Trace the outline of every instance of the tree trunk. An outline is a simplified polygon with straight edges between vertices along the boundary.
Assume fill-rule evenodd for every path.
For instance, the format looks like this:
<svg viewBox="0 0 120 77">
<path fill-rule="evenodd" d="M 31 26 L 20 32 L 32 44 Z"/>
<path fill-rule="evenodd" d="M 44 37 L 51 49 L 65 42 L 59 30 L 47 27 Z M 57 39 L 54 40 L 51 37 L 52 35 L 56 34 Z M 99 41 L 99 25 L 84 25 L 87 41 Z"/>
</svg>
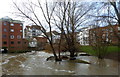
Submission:
<svg viewBox="0 0 120 77">
<path fill-rule="evenodd" d="M 98 55 L 98 59 L 104 59 L 104 57 L 100 55 Z"/>
<path fill-rule="evenodd" d="M 74 51 L 70 51 L 70 57 L 74 57 Z"/>
<path fill-rule="evenodd" d="M 71 49 L 70 52 L 70 60 L 75 60 L 76 58 L 75 59 L 75 54 L 74 49 Z"/>
<path fill-rule="evenodd" d="M 55 51 L 53 46 L 51 42 L 50 43 L 53 53 L 54 57 L 55 57 L 55 61 L 60 61 L 62 60 L 58 58 Z"/>
</svg>

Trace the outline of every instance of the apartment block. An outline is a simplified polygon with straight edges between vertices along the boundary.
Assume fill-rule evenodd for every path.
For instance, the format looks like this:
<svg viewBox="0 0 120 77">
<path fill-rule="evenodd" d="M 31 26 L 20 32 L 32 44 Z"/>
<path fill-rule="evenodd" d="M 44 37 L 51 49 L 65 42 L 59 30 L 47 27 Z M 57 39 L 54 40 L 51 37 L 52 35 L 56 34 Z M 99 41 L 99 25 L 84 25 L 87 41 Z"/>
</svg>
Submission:
<svg viewBox="0 0 120 77">
<path fill-rule="evenodd" d="M 25 38 L 31 38 L 40 36 L 42 33 L 40 29 L 41 29 L 41 27 L 37 25 L 33 25 L 29 26 L 26 26 L 25 30 L 24 28 L 25 35 L 24 33 Z"/>
<path fill-rule="evenodd" d="M 117 25 L 113 25 L 111 26 L 100 27 L 94 28 L 89 30 L 89 44 L 94 45 L 92 44 L 99 43 L 99 42 L 106 43 L 112 45 L 117 45 L 118 44 L 118 40 L 120 37 L 120 27 Z"/>
<path fill-rule="evenodd" d="M 32 25 L 30 26 L 26 26 L 26 28 L 24 30 L 24 35 L 25 39 L 28 39 L 29 41 L 29 48 L 35 48 L 35 50 L 40 50 L 44 49 L 47 42 L 47 40 L 44 36 L 43 38 L 43 35 L 41 31 L 41 27 L 37 25 Z"/>
<path fill-rule="evenodd" d="M 0 21 L 1 25 L 0 25 L 2 28 L 2 33 L 1 31 L 0 35 L 2 38 L 1 42 L 2 44 L 2 49 L 7 49 L 9 52 L 14 51 L 20 51 L 24 49 L 25 47 L 26 46 L 27 48 L 27 43 L 24 39 L 23 41 L 23 22 L 18 20 L 14 20 L 8 17 L 3 17 L 5 18 L 1 18 Z M 23 46 L 24 44 L 25 46 Z"/>
<path fill-rule="evenodd" d="M 95 27 L 96 26 L 87 26 L 89 27 L 84 27 L 80 29 L 79 30 L 78 36 L 78 40 L 81 46 L 82 45 L 89 45 L 89 30 Z"/>
</svg>

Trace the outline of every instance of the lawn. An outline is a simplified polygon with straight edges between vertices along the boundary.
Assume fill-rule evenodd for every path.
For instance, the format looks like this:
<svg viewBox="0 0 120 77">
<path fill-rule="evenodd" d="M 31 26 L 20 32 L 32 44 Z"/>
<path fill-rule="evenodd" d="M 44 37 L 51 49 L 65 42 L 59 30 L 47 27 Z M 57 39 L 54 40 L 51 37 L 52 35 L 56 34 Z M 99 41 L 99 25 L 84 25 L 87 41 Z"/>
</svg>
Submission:
<svg viewBox="0 0 120 77">
<path fill-rule="evenodd" d="M 92 55 L 95 54 L 95 53 L 91 46 L 81 46 L 80 49 L 85 52 Z M 120 52 L 120 48 L 119 50 L 117 46 L 108 46 L 107 53 L 118 52 Z"/>
</svg>

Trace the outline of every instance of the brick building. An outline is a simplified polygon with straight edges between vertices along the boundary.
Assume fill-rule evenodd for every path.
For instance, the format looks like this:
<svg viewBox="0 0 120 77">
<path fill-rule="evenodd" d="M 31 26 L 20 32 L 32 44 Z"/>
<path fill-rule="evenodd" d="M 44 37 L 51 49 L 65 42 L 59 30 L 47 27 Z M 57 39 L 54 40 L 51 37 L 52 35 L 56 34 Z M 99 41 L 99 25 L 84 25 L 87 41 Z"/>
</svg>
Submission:
<svg viewBox="0 0 120 77">
<path fill-rule="evenodd" d="M 37 48 L 38 50 L 45 49 L 46 44 L 47 42 L 47 38 L 43 37 L 35 37 L 37 41 Z"/>
<path fill-rule="evenodd" d="M 0 21 L 1 25 L 0 25 L 2 29 L 0 35 L 1 38 L 2 36 L 1 44 L 2 42 L 2 49 L 7 49 L 9 52 L 14 51 L 20 51 L 25 49 L 26 46 L 27 48 L 27 40 L 23 39 L 23 23 L 22 22 L 18 20 L 14 20 L 8 17 L 3 17 L 5 18 L 1 18 Z"/>
<path fill-rule="evenodd" d="M 97 28 L 94 28 L 89 30 L 89 43 L 90 43 L 90 45 L 96 44 L 95 43 L 99 43 L 99 42 L 106 43 L 111 45 L 117 45 L 118 44 L 118 39 L 120 39 L 118 37 L 120 37 L 120 27 L 118 25 L 106 26 L 105 27 L 97 27 Z M 117 37 L 117 36 L 119 36 Z"/>
</svg>

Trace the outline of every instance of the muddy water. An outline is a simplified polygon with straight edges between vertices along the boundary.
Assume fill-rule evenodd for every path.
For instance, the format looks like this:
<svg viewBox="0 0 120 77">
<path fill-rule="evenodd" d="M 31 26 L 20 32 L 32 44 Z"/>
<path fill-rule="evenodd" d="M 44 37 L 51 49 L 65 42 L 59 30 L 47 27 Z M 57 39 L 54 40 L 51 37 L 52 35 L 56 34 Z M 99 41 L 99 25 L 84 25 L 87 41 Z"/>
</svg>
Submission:
<svg viewBox="0 0 120 77">
<path fill-rule="evenodd" d="M 42 52 L 31 53 L 15 54 L 3 54 L 2 57 L 2 74 L 13 75 L 118 75 L 118 62 L 116 61 L 111 60 L 107 59 L 103 60 L 102 61 L 97 59 L 96 57 L 88 56 L 81 56 L 76 59 L 79 59 L 84 60 L 89 62 L 92 64 L 75 63 L 66 61 L 58 62 L 50 61 L 46 61 L 46 58 L 52 55 L 53 54 L 49 54 L 41 51 Z"/>
</svg>

